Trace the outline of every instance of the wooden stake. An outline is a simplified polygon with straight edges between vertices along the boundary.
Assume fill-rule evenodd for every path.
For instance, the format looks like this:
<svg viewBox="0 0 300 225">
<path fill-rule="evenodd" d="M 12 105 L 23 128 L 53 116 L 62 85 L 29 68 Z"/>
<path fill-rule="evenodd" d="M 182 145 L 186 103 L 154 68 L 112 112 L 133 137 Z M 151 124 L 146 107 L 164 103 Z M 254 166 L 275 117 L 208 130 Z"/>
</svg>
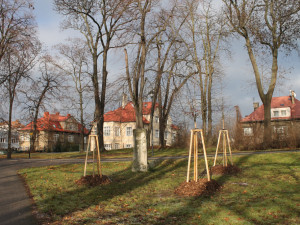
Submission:
<svg viewBox="0 0 300 225">
<path fill-rule="evenodd" d="M 193 139 L 193 131 L 191 130 L 190 145 L 189 151 L 188 166 L 187 174 L 187 178 L 186 182 L 189 182 L 190 171 L 191 157 L 192 153 Z"/>
<path fill-rule="evenodd" d="M 221 131 L 219 131 L 219 135 L 217 145 L 215 157 L 213 166 L 217 165 L 216 164 L 217 156 L 220 142 Z"/>
<path fill-rule="evenodd" d="M 217 145 L 215 157 L 213 166 L 217 165 L 216 164 L 218 153 L 219 148 L 219 144 L 220 144 L 222 138 L 223 145 L 222 147 L 223 153 L 223 166 L 228 166 L 227 149 L 227 144 L 228 146 L 229 153 L 230 155 L 230 159 L 231 165 L 233 165 L 232 158 L 232 154 L 230 144 L 230 142 L 228 130 L 224 130 L 224 129 L 219 131 L 218 143 Z"/>
<path fill-rule="evenodd" d="M 98 174 L 100 177 L 101 179 L 102 177 L 101 167 L 100 156 L 100 152 L 99 145 L 98 136 L 96 136 L 97 147 L 98 157 L 98 164 L 97 162 L 98 170 Z"/>
<path fill-rule="evenodd" d="M 86 156 L 84 170 L 84 178 L 86 175 L 87 164 L 88 156 L 88 152 L 90 144 L 91 138 L 89 135 L 88 140 L 88 145 L 86 151 Z"/>
<path fill-rule="evenodd" d="M 100 153 L 98 137 L 97 135 L 89 135 L 88 142 L 88 144 L 86 152 L 86 156 L 84 170 L 84 176 L 86 176 L 87 164 L 88 159 L 88 155 L 89 149 L 91 152 L 91 141 L 93 137 L 95 141 L 95 146 L 97 150 L 97 168 L 98 174 L 101 178 L 102 177 L 101 164 L 100 157 Z M 95 175 L 95 152 L 96 150 L 94 148 L 93 153 L 93 178 Z"/>
<path fill-rule="evenodd" d="M 195 130 L 191 130 L 191 136 L 189 152 L 188 164 L 187 173 L 187 178 L 186 182 L 189 182 L 190 176 L 191 157 L 193 151 L 194 157 L 194 181 L 197 182 L 198 180 L 198 138 L 198 133 L 200 133 L 201 141 L 203 146 L 203 150 L 207 173 L 208 181 L 210 181 L 210 176 L 207 158 L 205 145 L 203 133 L 202 129 L 193 129 Z"/>
</svg>

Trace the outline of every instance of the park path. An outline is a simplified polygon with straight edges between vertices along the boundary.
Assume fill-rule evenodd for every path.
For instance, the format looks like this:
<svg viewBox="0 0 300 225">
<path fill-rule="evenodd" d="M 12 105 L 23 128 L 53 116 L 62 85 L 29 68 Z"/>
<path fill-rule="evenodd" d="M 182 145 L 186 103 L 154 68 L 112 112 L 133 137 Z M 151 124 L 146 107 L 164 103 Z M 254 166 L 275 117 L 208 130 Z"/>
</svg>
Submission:
<svg viewBox="0 0 300 225">
<path fill-rule="evenodd" d="M 84 163 L 84 159 L 14 159 L 8 160 L 4 159 L 0 159 L 0 225 L 34 225 L 38 224 L 36 219 L 32 214 L 32 204 L 31 200 L 27 194 L 26 190 L 24 186 L 23 182 L 17 174 L 18 169 L 44 166 L 64 164 L 77 163 Z M 270 154 L 286 152 L 299 152 L 299 150 L 293 150 L 289 151 L 260 152 L 251 152 L 233 153 L 233 155 L 267 154 Z M 187 156 L 169 156 L 164 157 L 157 157 L 149 158 L 149 160 L 158 159 L 172 159 L 187 158 Z M 129 161 L 133 158 L 116 158 L 114 159 L 101 159 L 101 161 L 111 162 L 120 161 Z M 213 157 L 213 155 L 208 155 L 208 157 Z"/>
<path fill-rule="evenodd" d="M 30 159 L 10 159 L 12 160 L 1 159 L 0 162 L 0 225 L 33 225 L 38 224 L 35 218 L 32 214 L 32 204 L 31 200 L 28 196 L 25 188 L 23 182 L 17 174 L 17 170 L 25 168 L 36 167 L 61 164 L 83 162 L 83 160 L 52 160 Z"/>
</svg>

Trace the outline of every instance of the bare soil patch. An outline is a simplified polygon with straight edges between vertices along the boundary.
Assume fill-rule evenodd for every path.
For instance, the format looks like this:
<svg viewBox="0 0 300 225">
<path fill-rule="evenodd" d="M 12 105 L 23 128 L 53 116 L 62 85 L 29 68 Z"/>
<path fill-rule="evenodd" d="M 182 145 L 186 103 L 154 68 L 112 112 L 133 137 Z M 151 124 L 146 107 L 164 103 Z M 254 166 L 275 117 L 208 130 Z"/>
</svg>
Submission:
<svg viewBox="0 0 300 225">
<path fill-rule="evenodd" d="M 180 196 L 192 196 L 209 195 L 217 191 L 220 187 L 220 185 L 214 180 L 209 181 L 205 178 L 201 179 L 199 179 L 196 183 L 195 181 L 185 182 L 181 183 L 179 187 L 175 189 L 175 194 L 179 195 Z"/>
<path fill-rule="evenodd" d="M 241 169 L 236 166 L 232 165 L 225 166 L 221 165 L 217 165 L 213 167 L 211 167 L 211 174 L 223 175 L 226 174 L 231 174 L 233 175 L 238 173 L 241 172 Z"/>
<path fill-rule="evenodd" d="M 109 177 L 103 174 L 101 178 L 100 175 L 94 175 L 96 176 L 90 175 L 86 175 L 88 176 L 83 176 L 78 180 L 75 181 L 76 184 L 81 185 L 87 185 L 92 186 L 103 185 L 111 183 L 111 181 Z"/>
</svg>

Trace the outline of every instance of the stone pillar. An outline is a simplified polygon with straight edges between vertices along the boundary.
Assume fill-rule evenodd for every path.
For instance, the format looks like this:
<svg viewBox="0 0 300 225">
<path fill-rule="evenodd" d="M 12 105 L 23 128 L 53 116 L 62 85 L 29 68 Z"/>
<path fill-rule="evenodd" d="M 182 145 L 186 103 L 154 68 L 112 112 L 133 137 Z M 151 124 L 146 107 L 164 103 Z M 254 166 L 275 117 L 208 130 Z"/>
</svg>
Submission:
<svg viewBox="0 0 300 225">
<path fill-rule="evenodd" d="M 147 172 L 148 170 L 147 148 L 147 130 L 143 128 L 139 129 L 134 129 L 133 132 L 134 140 L 133 159 L 132 171 L 135 172 Z"/>
</svg>

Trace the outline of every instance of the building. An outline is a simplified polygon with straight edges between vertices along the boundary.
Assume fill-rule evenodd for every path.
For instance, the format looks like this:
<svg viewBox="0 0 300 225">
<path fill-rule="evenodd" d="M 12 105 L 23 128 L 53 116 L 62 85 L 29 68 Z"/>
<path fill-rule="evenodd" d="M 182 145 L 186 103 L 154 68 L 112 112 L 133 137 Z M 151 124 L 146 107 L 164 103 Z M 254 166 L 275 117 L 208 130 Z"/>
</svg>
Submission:
<svg viewBox="0 0 300 225">
<path fill-rule="evenodd" d="M 42 117 L 37 120 L 37 136 L 35 146 L 35 151 L 54 151 L 75 150 L 79 150 L 80 140 L 80 135 L 82 126 L 74 117 L 69 114 L 65 116 L 60 115 L 58 112 L 54 114 L 49 114 L 49 112 L 45 112 L 43 117 Z M 33 122 L 31 122 L 18 132 L 20 132 L 20 150 L 27 151 L 30 149 L 30 135 L 32 134 L 33 126 Z M 84 128 L 84 134 L 86 135 L 89 133 L 87 129 Z"/>
<path fill-rule="evenodd" d="M 132 148 L 134 144 L 133 135 L 133 130 L 136 129 L 136 117 L 134 107 L 132 102 L 127 103 L 126 98 L 123 97 L 122 106 L 115 110 L 107 112 L 104 116 L 103 136 L 104 138 L 104 146 L 106 150 L 119 149 L 128 148 Z M 169 116 L 165 133 L 165 140 L 167 146 L 171 146 L 175 141 L 177 133 L 178 127 L 172 124 L 172 120 Z M 152 134 L 150 134 L 150 144 L 152 144 L 152 140 L 154 146 L 159 146 L 159 126 L 158 105 L 156 105 L 154 113 L 153 130 L 153 141 L 152 138 Z M 143 121 L 145 129 L 149 129 L 150 121 L 150 115 L 152 104 L 152 102 L 143 102 Z M 94 124 L 92 131 L 94 134 L 96 130 Z"/>
<path fill-rule="evenodd" d="M 19 144 L 19 130 L 25 127 L 24 126 L 24 125 L 19 122 L 21 121 L 17 120 L 16 121 L 12 121 L 12 125 L 11 148 L 18 151 L 20 147 Z M 0 149 L 3 150 L 7 150 L 8 146 L 8 122 L 6 121 L 2 123 L 0 123 Z"/>
<path fill-rule="evenodd" d="M 299 137 L 300 121 L 300 101 L 295 98 L 296 96 L 294 92 L 291 92 L 291 96 L 273 97 L 271 103 L 271 124 L 273 132 L 272 135 L 274 137 L 281 138 L 290 136 Z M 258 103 L 254 103 L 254 111 L 249 115 L 244 118 L 240 121 L 243 131 L 243 135 L 247 137 L 255 137 L 259 140 L 262 136 L 263 132 L 264 111 L 264 107 L 262 104 L 260 107 Z"/>
</svg>

